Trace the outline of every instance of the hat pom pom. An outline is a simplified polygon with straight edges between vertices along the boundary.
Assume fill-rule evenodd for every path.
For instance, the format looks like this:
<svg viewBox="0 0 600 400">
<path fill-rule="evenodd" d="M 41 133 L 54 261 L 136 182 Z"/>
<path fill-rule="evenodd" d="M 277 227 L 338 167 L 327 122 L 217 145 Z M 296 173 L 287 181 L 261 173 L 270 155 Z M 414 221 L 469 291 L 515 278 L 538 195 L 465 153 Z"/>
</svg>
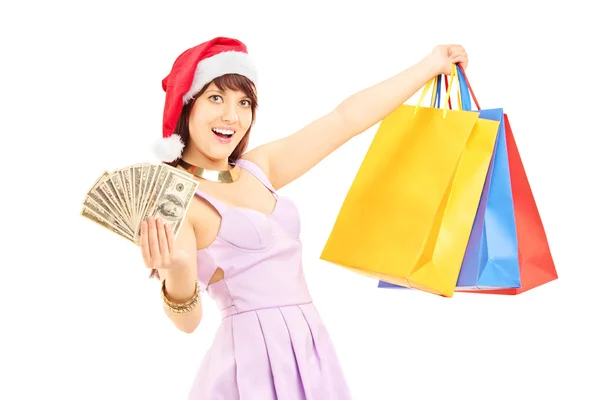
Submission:
<svg viewBox="0 0 600 400">
<path fill-rule="evenodd" d="M 185 146 L 181 138 L 178 134 L 173 134 L 166 138 L 159 138 L 154 144 L 153 149 L 154 154 L 163 162 L 171 162 L 181 157 L 183 150 Z"/>
</svg>

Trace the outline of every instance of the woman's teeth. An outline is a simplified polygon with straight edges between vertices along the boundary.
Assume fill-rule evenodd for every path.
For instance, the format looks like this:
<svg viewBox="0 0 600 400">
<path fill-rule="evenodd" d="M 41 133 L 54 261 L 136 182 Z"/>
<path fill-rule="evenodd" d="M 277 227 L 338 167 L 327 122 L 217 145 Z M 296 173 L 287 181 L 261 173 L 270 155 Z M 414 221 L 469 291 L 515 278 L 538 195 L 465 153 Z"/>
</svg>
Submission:
<svg viewBox="0 0 600 400">
<path fill-rule="evenodd" d="M 223 129 L 217 128 L 213 128 L 212 131 L 219 136 L 229 138 L 227 137 L 231 137 L 235 132 L 232 130 Z"/>
</svg>

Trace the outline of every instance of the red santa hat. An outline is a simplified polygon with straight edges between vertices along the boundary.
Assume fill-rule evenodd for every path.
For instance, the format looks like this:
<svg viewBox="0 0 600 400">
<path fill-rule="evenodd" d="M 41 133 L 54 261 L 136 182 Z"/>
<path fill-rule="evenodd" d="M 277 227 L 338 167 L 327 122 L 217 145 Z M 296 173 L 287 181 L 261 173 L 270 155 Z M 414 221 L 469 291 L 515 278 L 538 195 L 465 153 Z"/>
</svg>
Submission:
<svg viewBox="0 0 600 400">
<path fill-rule="evenodd" d="M 256 84 L 257 76 L 256 68 L 248 55 L 246 46 L 238 40 L 224 37 L 218 37 L 187 50 L 177 57 L 168 76 L 162 80 L 162 87 L 166 94 L 163 116 L 162 138 L 156 141 L 153 152 L 161 161 L 170 162 L 175 160 L 181 156 L 184 146 L 181 137 L 174 132 L 178 120 L 183 106 L 193 98 L 203 87 L 214 79 L 223 75 L 232 73 L 242 75 L 246 77 Z"/>
</svg>

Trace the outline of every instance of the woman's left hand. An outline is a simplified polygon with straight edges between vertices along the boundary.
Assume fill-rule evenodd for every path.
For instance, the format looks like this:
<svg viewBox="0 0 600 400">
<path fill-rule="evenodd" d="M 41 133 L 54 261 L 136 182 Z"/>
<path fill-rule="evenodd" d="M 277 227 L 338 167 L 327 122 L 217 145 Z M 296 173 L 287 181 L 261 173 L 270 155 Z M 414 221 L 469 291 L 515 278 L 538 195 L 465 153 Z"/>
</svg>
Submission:
<svg viewBox="0 0 600 400">
<path fill-rule="evenodd" d="M 441 74 L 450 75 L 453 63 L 454 64 L 460 63 L 464 70 L 468 65 L 468 56 L 463 46 L 456 44 L 449 45 L 440 45 L 435 47 L 429 57 L 434 64 L 437 74 Z"/>
</svg>

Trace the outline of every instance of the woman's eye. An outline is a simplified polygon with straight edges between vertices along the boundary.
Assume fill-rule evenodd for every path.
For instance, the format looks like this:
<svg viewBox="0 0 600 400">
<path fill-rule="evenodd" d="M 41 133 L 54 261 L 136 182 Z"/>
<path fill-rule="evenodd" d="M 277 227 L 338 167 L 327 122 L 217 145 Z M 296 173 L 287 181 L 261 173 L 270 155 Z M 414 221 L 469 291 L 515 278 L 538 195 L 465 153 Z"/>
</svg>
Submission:
<svg viewBox="0 0 600 400">
<path fill-rule="evenodd" d="M 241 102 L 244 107 L 249 107 L 251 104 L 249 100 L 242 100 L 242 102 Z"/>
<path fill-rule="evenodd" d="M 208 98 L 211 99 L 213 101 L 217 101 L 222 100 L 221 97 L 222 96 L 216 95 L 212 95 Z"/>
</svg>

